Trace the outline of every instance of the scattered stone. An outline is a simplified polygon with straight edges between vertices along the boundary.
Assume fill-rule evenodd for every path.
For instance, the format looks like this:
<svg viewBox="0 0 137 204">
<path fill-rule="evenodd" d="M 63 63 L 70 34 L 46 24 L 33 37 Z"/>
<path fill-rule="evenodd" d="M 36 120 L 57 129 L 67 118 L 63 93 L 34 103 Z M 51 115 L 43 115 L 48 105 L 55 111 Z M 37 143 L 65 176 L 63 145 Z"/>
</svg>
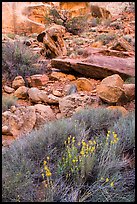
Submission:
<svg viewBox="0 0 137 204">
<path fill-rule="evenodd" d="M 10 128 L 9 127 L 5 125 L 6 126 L 2 126 L 2 134 L 5 135 L 12 135 L 11 131 L 10 133 Z"/>
<path fill-rule="evenodd" d="M 29 86 L 32 87 L 38 87 L 43 86 L 47 84 L 49 80 L 48 76 L 45 74 L 41 75 L 43 74 L 38 74 L 30 76 L 29 80 L 28 78 Z"/>
<path fill-rule="evenodd" d="M 15 90 L 19 88 L 21 86 L 25 86 L 25 82 L 22 76 L 19 76 L 15 77 L 15 78 L 12 83 L 12 88 L 16 89 Z"/>
<path fill-rule="evenodd" d="M 6 85 L 4 85 L 3 88 L 6 93 L 10 93 L 9 94 L 14 92 L 15 90 L 15 89 L 10 87 Z"/>
<path fill-rule="evenodd" d="M 62 93 L 61 92 L 57 90 L 53 90 L 52 92 L 54 96 L 61 97 L 62 95 Z"/>
<path fill-rule="evenodd" d="M 20 86 L 14 93 L 14 97 L 15 96 L 20 99 L 26 99 L 28 96 L 28 89 L 30 89 L 24 86 Z"/>
<path fill-rule="evenodd" d="M 29 98 L 31 102 L 36 103 L 40 103 L 41 101 L 40 93 L 42 92 L 37 88 L 33 87 L 29 89 L 28 92 Z"/>
<path fill-rule="evenodd" d="M 135 99 L 135 84 L 123 84 L 124 91 L 126 98 L 127 96 L 128 101 L 131 101 Z"/>
<path fill-rule="evenodd" d="M 44 45 L 43 55 L 45 55 L 45 57 L 50 58 L 54 58 L 58 56 L 62 56 L 65 55 L 66 57 L 67 53 L 66 47 L 64 42 L 63 37 L 62 37 L 65 32 L 65 27 L 64 27 L 60 25 L 54 24 L 56 25 L 53 25 L 49 27 L 44 31 L 37 36 L 37 39 L 38 41 L 43 43 Z"/>
<path fill-rule="evenodd" d="M 82 77 L 80 78 L 79 78 L 75 81 L 77 88 L 78 91 L 89 91 L 89 92 L 93 90 L 95 88 L 95 84 L 92 84 L 91 81 L 86 78 Z"/>
</svg>

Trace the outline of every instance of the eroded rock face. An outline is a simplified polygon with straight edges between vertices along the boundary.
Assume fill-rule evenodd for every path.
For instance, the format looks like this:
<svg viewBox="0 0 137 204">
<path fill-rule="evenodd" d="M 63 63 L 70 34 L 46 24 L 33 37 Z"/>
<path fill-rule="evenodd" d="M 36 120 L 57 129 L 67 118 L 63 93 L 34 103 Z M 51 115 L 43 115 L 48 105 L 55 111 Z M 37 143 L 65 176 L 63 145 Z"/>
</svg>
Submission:
<svg viewBox="0 0 137 204">
<path fill-rule="evenodd" d="M 82 15 L 85 15 L 90 13 L 90 6 L 89 2 L 60 2 L 60 6 L 59 4 L 60 9 L 67 10 L 69 11 L 70 15 L 72 18 L 75 17 Z"/>
<path fill-rule="evenodd" d="M 5 33 L 9 33 L 24 34 L 38 33 L 45 29 L 45 27 L 43 23 L 44 21 L 44 12 L 45 14 L 49 7 L 49 5 L 44 4 L 41 2 L 2 2 L 2 32 Z"/>
<path fill-rule="evenodd" d="M 54 58 L 58 56 L 68 55 L 67 54 L 67 52 L 64 40 L 63 39 L 63 35 L 65 32 L 65 28 L 63 26 L 59 25 L 56 25 L 56 24 L 48 28 L 37 36 L 37 39 L 38 41 L 43 43 L 44 45 L 43 54 L 44 52 L 43 56 L 44 55 L 48 58 Z"/>
<path fill-rule="evenodd" d="M 35 108 L 32 106 L 30 106 L 26 107 L 22 106 L 15 109 L 14 112 L 8 111 L 4 112 L 2 115 L 2 122 L 3 126 L 7 126 L 10 133 L 16 137 L 31 132 L 35 124 L 36 120 Z"/>
<path fill-rule="evenodd" d="M 97 89 L 97 93 L 100 98 L 105 101 L 109 103 L 114 103 L 118 102 L 118 101 L 122 95 L 124 91 L 123 89 L 123 85 L 124 81 L 122 79 L 118 74 L 114 74 L 114 75 L 109 76 L 105 78 L 101 81 L 100 85 L 98 85 L 96 91 Z"/>
</svg>

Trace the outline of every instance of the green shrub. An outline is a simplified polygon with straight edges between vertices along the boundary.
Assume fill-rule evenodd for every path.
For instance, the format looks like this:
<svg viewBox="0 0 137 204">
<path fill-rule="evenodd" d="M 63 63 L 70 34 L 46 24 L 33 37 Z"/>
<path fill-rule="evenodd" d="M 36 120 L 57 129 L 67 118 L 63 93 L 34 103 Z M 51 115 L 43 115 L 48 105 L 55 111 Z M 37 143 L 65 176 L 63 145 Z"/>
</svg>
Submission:
<svg viewBox="0 0 137 204">
<path fill-rule="evenodd" d="M 51 8 L 53 9 L 50 9 L 49 14 L 46 15 L 45 18 L 47 22 L 46 25 L 50 25 L 49 24 L 53 23 L 64 26 L 68 32 L 69 32 L 75 35 L 79 34 L 85 30 L 87 26 L 87 16 L 80 16 L 71 18 L 69 12 L 69 11 L 64 10 L 60 10 L 60 11 L 55 8 Z"/>
<path fill-rule="evenodd" d="M 103 45 L 109 44 L 108 43 L 116 38 L 116 36 L 111 34 L 101 34 L 97 36 L 95 40 L 96 41 L 102 41 L 103 43 Z"/>
<path fill-rule="evenodd" d="M 12 39 L 15 39 L 15 34 L 13 33 L 8 33 L 7 36 Z"/>
<path fill-rule="evenodd" d="M 10 201 L 11 202 L 28 202 L 65 202 L 118 202 L 134 202 L 135 192 L 134 188 L 135 182 L 135 166 L 130 166 L 127 157 L 123 158 L 125 151 L 131 150 L 132 161 L 134 161 L 135 135 L 135 117 L 134 113 L 130 113 L 127 117 L 121 117 L 118 113 L 104 109 L 85 109 L 85 111 L 76 114 L 71 118 L 53 121 L 45 125 L 40 130 L 35 130 L 29 134 L 12 143 L 8 149 L 3 149 L 2 156 L 2 197 L 4 202 Z M 95 145 L 94 154 L 87 153 L 89 161 L 88 163 L 84 156 L 92 147 L 91 140 Z M 73 165 L 74 161 L 70 160 L 69 155 L 71 155 L 73 159 L 78 160 L 78 170 L 74 168 L 77 166 Z M 81 155 L 84 162 L 83 164 L 80 159 Z M 43 195 L 42 199 L 38 192 L 39 192 Z M 68 173 L 72 174 L 66 178 L 66 177 Z M 76 179 L 75 172 L 76 174 L 79 179 Z M 85 154 L 81 154 L 82 150 Z"/>
<path fill-rule="evenodd" d="M 16 105 L 16 102 L 18 98 L 14 96 L 4 96 L 3 94 L 2 99 L 2 110 L 3 112 L 8 110 L 8 108 L 9 110 L 12 105 Z"/>
<path fill-rule="evenodd" d="M 6 76 L 7 81 L 12 81 L 17 75 L 21 75 L 24 79 L 26 77 L 24 76 L 29 76 L 37 73 L 37 70 L 33 65 L 37 60 L 39 56 L 34 54 L 31 50 L 19 41 L 14 41 L 16 42 L 6 42 L 2 44 L 2 75 L 5 76 Z"/>
<path fill-rule="evenodd" d="M 124 83 L 127 84 L 135 84 L 135 77 L 130 77 L 126 79 Z"/>
</svg>

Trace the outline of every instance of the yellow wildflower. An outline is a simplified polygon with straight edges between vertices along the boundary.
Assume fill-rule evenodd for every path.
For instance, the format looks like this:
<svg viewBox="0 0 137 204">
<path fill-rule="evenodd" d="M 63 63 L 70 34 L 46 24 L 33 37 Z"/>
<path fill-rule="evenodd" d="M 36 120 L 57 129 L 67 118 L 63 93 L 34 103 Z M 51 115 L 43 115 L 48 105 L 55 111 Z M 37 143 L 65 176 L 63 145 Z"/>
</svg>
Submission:
<svg viewBox="0 0 137 204">
<path fill-rule="evenodd" d="M 78 142 L 78 146 L 82 145 L 80 144 L 82 143 Z"/>
<path fill-rule="evenodd" d="M 46 176 L 49 177 L 52 175 L 49 169 L 47 172 L 46 170 Z"/>
<path fill-rule="evenodd" d="M 94 139 L 93 143 L 96 144 L 96 141 Z"/>
<path fill-rule="evenodd" d="M 44 161 L 44 165 L 48 164 L 46 163 L 48 162 Z"/>
<path fill-rule="evenodd" d="M 106 182 L 110 181 L 109 180 L 109 178 L 106 178 Z"/>
<path fill-rule="evenodd" d="M 83 155 L 84 155 L 84 151 L 81 151 L 80 154 Z"/>
<path fill-rule="evenodd" d="M 47 156 L 47 160 L 51 159 L 49 157 L 49 156 Z"/>
<path fill-rule="evenodd" d="M 74 163 L 77 161 L 74 159 L 71 161 Z"/>
<path fill-rule="evenodd" d="M 112 188 L 114 186 L 114 182 L 111 182 L 110 185 Z"/>
<path fill-rule="evenodd" d="M 41 174 L 43 178 L 44 180 L 44 173 Z"/>
</svg>

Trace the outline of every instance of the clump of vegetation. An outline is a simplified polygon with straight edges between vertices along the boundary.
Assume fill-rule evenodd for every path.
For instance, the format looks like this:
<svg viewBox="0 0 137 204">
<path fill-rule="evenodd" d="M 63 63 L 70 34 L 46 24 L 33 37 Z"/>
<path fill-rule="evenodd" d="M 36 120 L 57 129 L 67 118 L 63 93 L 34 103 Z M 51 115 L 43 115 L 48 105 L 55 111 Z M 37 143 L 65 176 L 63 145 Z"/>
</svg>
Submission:
<svg viewBox="0 0 137 204">
<path fill-rule="evenodd" d="M 3 95 L 2 98 L 2 112 L 7 111 L 9 109 L 10 109 L 11 106 L 16 105 L 16 102 L 18 98 L 14 96 L 7 96 Z"/>
<path fill-rule="evenodd" d="M 21 75 L 24 78 L 31 75 L 36 74 L 40 72 L 40 70 L 36 69 L 33 64 L 36 63 L 39 56 L 40 55 L 35 54 L 26 46 L 19 41 L 14 41 L 16 42 L 6 42 L 2 44 L 2 75 L 4 79 L 8 81 L 12 81 L 17 75 Z"/>
<path fill-rule="evenodd" d="M 96 41 L 102 41 L 104 46 L 105 45 L 107 44 L 116 38 L 116 36 L 115 35 L 107 34 L 100 34 L 102 35 L 98 35 L 95 40 Z"/>
<path fill-rule="evenodd" d="M 124 83 L 127 84 L 135 84 L 135 77 L 128 77 L 125 81 Z"/>
<path fill-rule="evenodd" d="M 48 25 L 52 23 L 53 23 L 64 26 L 68 32 L 69 32 L 75 35 L 79 34 L 85 30 L 87 26 L 87 16 L 80 16 L 71 18 L 69 12 L 70 11 L 64 10 L 60 10 L 60 11 L 55 8 L 51 8 L 53 9 L 50 9 L 49 14 L 46 15 L 45 18 L 48 23 L 46 24 Z"/>
<path fill-rule="evenodd" d="M 8 33 L 7 36 L 8 37 L 12 39 L 15 39 L 15 34 L 13 33 Z"/>
<path fill-rule="evenodd" d="M 134 112 L 129 113 L 125 118 L 110 110 L 104 109 L 87 109 L 84 111 L 77 113 L 73 117 L 54 121 L 44 125 L 41 129 L 33 131 L 28 135 L 17 140 L 8 148 L 3 149 L 2 156 L 2 172 L 2 194 L 3 202 L 87 202 L 134 202 L 135 196 L 135 164 L 135 117 Z M 98 118 L 97 128 L 95 124 Z M 101 125 L 99 130 L 99 124 Z M 103 119 L 100 118 L 102 115 Z"/>
</svg>

